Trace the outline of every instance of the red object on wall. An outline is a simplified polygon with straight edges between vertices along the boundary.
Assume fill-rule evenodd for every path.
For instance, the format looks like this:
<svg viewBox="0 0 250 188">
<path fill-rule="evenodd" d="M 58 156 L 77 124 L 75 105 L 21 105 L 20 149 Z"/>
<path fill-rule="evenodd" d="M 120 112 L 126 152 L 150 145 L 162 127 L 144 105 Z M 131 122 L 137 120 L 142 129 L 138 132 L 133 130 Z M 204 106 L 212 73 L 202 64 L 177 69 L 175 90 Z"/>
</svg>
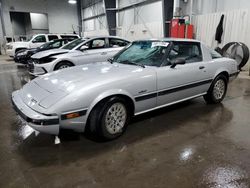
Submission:
<svg viewBox="0 0 250 188">
<path fill-rule="evenodd" d="M 185 25 L 185 20 L 183 19 L 172 19 L 171 22 L 170 33 L 170 37 L 173 38 L 184 38 L 193 39 L 193 35 L 194 27 L 193 25 Z"/>
<path fill-rule="evenodd" d="M 187 25 L 186 28 L 186 38 L 191 39 L 193 39 L 193 35 L 194 27 L 193 25 Z"/>
<path fill-rule="evenodd" d="M 185 24 L 181 24 L 180 26 L 179 24 L 178 34 L 178 38 L 185 38 L 185 26 L 186 28 Z"/>
<path fill-rule="evenodd" d="M 170 37 L 173 38 L 178 38 L 179 23 L 179 19 L 172 19 L 171 24 L 170 33 Z"/>
</svg>

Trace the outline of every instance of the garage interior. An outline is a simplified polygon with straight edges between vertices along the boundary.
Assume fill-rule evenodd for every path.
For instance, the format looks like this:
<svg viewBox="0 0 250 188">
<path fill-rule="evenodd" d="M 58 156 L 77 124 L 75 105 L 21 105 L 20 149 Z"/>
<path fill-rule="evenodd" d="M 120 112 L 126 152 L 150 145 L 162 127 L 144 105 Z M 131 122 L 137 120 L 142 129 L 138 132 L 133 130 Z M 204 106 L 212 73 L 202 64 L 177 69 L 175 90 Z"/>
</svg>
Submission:
<svg viewBox="0 0 250 188">
<path fill-rule="evenodd" d="M 130 41 L 154 38 L 172 37 L 171 26 L 173 19 L 184 19 L 188 25 L 193 25 L 192 38 L 197 39 L 213 49 L 217 47 L 221 48 L 230 42 L 241 42 L 250 48 L 250 1 L 245 0 L 151 0 L 23 0 L 0 0 L 0 14 L 1 18 L 0 39 L 1 48 L 0 63 L 0 115 L 1 119 L 0 144 L 0 187 L 110 187 L 147 187 L 192 188 L 196 187 L 207 188 L 245 188 L 250 187 L 250 118 L 250 76 L 249 61 L 242 67 L 239 76 L 228 87 L 227 95 L 221 104 L 207 105 L 202 98 L 198 98 L 146 113 L 132 118 L 125 134 L 116 140 L 105 142 L 99 142 L 89 138 L 87 134 L 67 131 L 61 133 L 58 138 L 44 133 L 38 134 L 19 119 L 12 106 L 11 97 L 12 92 L 21 88 L 33 79 L 29 74 L 26 66 L 15 62 L 6 53 L 6 43 L 14 41 L 21 41 L 27 39 L 33 34 L 60 33 L 77 34 L 82 37 L 113 35 L 125 38 Z M 223 14 L 225 16 L 221 43 L 215 40 L 216 30 Z"/>
</svg>

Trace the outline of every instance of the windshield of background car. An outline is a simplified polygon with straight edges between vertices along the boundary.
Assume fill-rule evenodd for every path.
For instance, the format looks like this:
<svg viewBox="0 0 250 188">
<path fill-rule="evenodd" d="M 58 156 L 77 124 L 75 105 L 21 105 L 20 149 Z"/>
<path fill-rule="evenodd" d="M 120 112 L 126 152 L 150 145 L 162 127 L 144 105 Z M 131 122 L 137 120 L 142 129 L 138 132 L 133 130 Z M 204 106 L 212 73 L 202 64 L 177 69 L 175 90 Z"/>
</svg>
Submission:
<svg viewBox="0 0 250 188">
<path fill-rule="evenodd" d="M 81 38 L 79 39 L 77 39 L 69 43 L 62 47 L 62 49 L 66 49 L 71 50 L 76 47 L 80 44 L 86 40 Z"/>
<path fill-rule="evenodd" d="M 28 36 L 26 41 L 31 41 L 32 40 L 34 36 L 33 35 L 29 35 L 31 36 Z"/>
<path fill-rule="evenodd" d="M 53 41 L 49 42 L 48 42 L 44 44 L 39 47 L 40 49 L 44 49 L 48 47 L 55 42 Z"/>
<path fill-rule="evenodd" d="M 114 58 L 114 62 L 127 64 L 128 63 L 135 63 L 140 65 L 151 66 L 157 66 L 157 67 L 161 66 L 164 60 L 164 58 L 168 50 L 169 42 L 159 41 L 137 41 L 135 42 L 134 42 L 127 48 L 116 56 Z"/>
</svg>

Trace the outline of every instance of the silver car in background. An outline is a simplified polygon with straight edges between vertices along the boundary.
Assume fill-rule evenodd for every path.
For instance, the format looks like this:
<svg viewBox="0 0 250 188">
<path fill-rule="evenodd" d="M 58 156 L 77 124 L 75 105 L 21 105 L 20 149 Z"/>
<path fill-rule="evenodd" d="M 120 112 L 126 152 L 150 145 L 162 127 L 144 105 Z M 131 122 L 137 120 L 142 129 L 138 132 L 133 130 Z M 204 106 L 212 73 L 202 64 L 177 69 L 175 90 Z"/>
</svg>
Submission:
<svg viewBox="0 0 250 188">
<path fill-rule="evenodd" d="M 148 40 L 136 41 L 131 44 L 121 51 L 109 62 L 97 63 L 74 67 L 44 75 L 35 79 L 26 85 L 20 90 L 13 92 L 12 97 L 13 105 L 19 115 L 34 129 L 41 132 L 58 135 L 61 129 L 70 129 L 80 132 L 87 131 L 102 138 L 110 140 L 119 137 L 126 129 L 130 117 L 198 97 L 203 96 L 207 103 L 220 103 L 225 97 L 229 81 L 237 77 L 239 72 L 237 68 L 237 64 L 233 59 L 224 58 L 198 41 L 193 40 L 169 39 L 164 39 L 160 40 Z"/>
<path fill-rule="evenodd" d="M 74 66 L 97 62 L 107 61 L 111 57 L 121 50 L 130 43 L 129 41 L 118 37 L 112 36 L 108 36 L 104 37 L 100 37 L 82 38 L 75 40 L 59 49 L 49 50 L 42 52 L 37 53 L 31 57 L 29 64 L 29 71 L 31 75 L 37 76 L 41 75 L 57 70 Z"/>
</svg>

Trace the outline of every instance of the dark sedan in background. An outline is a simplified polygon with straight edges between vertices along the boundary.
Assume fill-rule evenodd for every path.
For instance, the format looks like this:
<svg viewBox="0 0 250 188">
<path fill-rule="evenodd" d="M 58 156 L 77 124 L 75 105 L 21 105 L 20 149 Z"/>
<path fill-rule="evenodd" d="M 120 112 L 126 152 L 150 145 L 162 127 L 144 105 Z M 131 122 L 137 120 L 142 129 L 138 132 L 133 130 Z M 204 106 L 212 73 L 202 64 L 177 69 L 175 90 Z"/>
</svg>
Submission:
<svg viewBox="0 0 250 188">
<path fill-rule="evenodd" d="M 35 54 L 36 53 L 47 50 L 59 48 L 63 46 L 69 42 L 73 40 L 74 39 L 69 38 L 65 38 L 63 39 L 59 39 L 53 40 L 44 44 L 41 46 L 37 48 L 26 49 L 18 51 L 15 55 L 14 58 L 15 62 L 18 63 L 27 64 L 27 63 L 31 56 Z"/>
</svg>

